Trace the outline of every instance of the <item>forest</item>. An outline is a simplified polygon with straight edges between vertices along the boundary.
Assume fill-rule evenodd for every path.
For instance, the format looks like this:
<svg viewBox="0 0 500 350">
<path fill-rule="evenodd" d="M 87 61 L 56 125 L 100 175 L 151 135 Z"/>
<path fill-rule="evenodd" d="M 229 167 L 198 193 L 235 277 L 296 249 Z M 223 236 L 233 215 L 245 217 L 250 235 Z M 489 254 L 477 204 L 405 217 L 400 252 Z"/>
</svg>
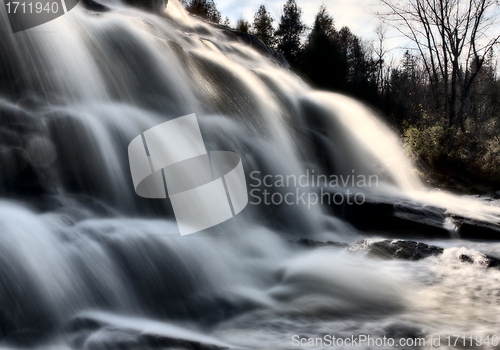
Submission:
<svg viewBox="0 0 500 350">
<path fill-rule="evenodd" d="M 479 193 L 500 187 L 500 83 L 497 72 L 496 55 L 499 37 L 491 34 L 496 27 L 495 13 L 499 4 L 490 0 L 435 0 L 413 0 L 403 3 L 381 0 L 387 11 L 379 15 L 381 24 L 375 32 L 376 40 L 366 41 L 352 33 L 348 27 L 337 28 L 333 17 L 324 5 L 320 7 L 311 27 L 303 22 L 301 9 L 294 0 L 289 0 L 284 4 L 279 18 L 274 18 L 264 4 L 256 11 L 252 23 L 241 17 L 233 26 L 228 16 L 224 19 L 214 0 L 184 0 L 183 4 L 189 12 L 221 25 L 254 35 L 270 47 L 282 53 L 296 73 L 315 88 L 343 93 L 360 99 L 379 112 L 400 136 L 408 153 L 418 165 L 420 174 L 434 186 L 441 186 L 462 192 Z M 397 60 L 388 58 L 387 29 L 395 30 L 410 43 Z"/>
</svg>

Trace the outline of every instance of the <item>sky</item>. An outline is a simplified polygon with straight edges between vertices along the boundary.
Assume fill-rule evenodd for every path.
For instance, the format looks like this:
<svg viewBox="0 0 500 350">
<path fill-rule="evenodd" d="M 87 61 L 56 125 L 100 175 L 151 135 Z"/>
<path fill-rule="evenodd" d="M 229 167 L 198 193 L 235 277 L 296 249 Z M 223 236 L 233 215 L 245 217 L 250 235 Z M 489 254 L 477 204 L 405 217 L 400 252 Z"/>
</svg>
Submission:
<svg viewBox="0 0 500 350">
<path fill-rule="evenodd" d="M 366 40 L 374 40 L 376 37 L 375 30 L 380 22 L 375 13 L 384 9 L 378 0 L 297 0 L 297 4 L 303 11 L 302 19 L 308 26 L 312 26 L 316 14 L 323 3 L 326 6 L 329 13 L 334 19 L 336 28 L 339 29 L 343 26 L 348 26 L 353 33 Z M 254 14 L 258 9 L 261 4 L 265 5 L 268 11 L 272 14 L 275 19 L 275 25 L 279 20 L 280 12 L 286 0 L 265 0 L 255 1 L 227 0 L 216 0 L 217 6 L 221 12 L 223 17 L 229 16 L 234 25 L 240 16 L 252 23 Z"/>
<path fill-rule="evenodd" d="M 381 0 L 296 0 L 297 4 L 302 10 L 302 21 L 311 28 L 316 15 L 321 5 L 325 5 L 330 15 L 334 18 L 335 26 L 338 29 L 344 26 L 348 26 L 354 34 L 361 38 L 365 44 L 377 43 L 377 39 L 376 28 L 383 23 L 376 13 L 382 13 L 387 12 L 387 8 L 381 2 Z M 237 19 L 241 17 L 252 23 L 254 16 L 261 4 L 264 4 L 275 20 L 274 24 L 276 28 L 281 16 L 281 11 L 286 0 L 259 0 L 255 1 L 235 0 L 215 0 L 218 8 L 221 12 L 223 20 L 227 15 L 235 26 Z M 385 25 L 386 29 L 384 46 L 387 51 L 385 59 L 396 65 L 401 59 L 405 50 L 414 46 L 409 40 L 405 38 L 395 29 Z M 496 34 L 493 36 L 500 34 L 500 24 L 493 27 Z M 497 67 L 500 73 L 500 64 L 497 62 Z"/>
</svg>

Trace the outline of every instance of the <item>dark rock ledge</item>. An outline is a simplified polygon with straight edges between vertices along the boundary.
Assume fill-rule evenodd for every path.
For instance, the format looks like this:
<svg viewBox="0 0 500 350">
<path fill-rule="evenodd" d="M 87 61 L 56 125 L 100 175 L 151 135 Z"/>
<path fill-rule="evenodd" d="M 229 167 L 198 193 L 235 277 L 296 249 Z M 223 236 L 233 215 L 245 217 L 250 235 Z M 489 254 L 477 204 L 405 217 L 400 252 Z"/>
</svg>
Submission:
<svg viewBox="0 0 500 350">
<path fill-rule="evenodd" d="M 395 239 L 396 240 L 379 240 L 363 239 L 352 245 L 346 243 L 327 241 L 329 242 L 322 242 L 303 238 L 295 242 L 303 247 L 312 248 L 328 247 L 343 248 L 349 252 L 366 251 L 369 257 L 384 259 L 401 259 L 415 261 L 434 256 L 438 256 L 444 253 L 444 248 L 416 241 Z M 486 254 L 481 253 L 484 260 L 480 263 L 488 268 L 494 268 L 500 270 L 500 259 Z M 475 261 L 473 257 L 463 254 L 457 257 L 462 263 L 474 263 Z"/>
<path fill-rule="evenodd" d="M 485 222 L 448 213 L 445 208 L 440 208 L 406 200 L 394 199 L 376 199 L 367 197 L 366 201 L 360 205 L 348 205 L 345 200 L 341 205 L 331 205 L 327 206 L 331 214 L 348 222 L 357 229 L 367 234 L 371 234 L 397 238 L 456 238 L 465 239 L 500 240 L 500 217 L 497 222 Z M 455 227 L 449 228 L 450 223 Z"/>
</svg>

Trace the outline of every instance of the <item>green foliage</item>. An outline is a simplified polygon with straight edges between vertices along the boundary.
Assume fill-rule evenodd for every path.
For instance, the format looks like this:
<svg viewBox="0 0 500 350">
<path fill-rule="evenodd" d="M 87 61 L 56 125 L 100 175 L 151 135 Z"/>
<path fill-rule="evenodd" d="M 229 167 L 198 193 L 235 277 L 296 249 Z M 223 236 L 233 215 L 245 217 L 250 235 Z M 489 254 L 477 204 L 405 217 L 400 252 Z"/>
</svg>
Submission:
<svg viewBox="0 0 500 350">
<path fill-rule="evenodd" d="M 482 165 L 483 171 L 490 174 L 496 174 L 496 176 L 499 176 L 500 170 L 500 137 L 496 136 L 486 142 L 486 152 L 484 158 L 484 162 Z"/>
<path fill-rule="evenodd" d="M 404 144 L 408 154 L 414 161 L 418 163 L 422 161 L 428 165 L 432 166 L 438 163 L 442 158 L 444 153 L 446 136 L 446 129 L 441 125 L 428 125 L 420 124 L 418 125 L 413 125 L 409 126 L 404 130 L 403 137 Z"/>
<path fill-rule="evenodd" d="M 452 183 L 453 186 L 457 186 L 463 190 L 476 192 L 482 187 L 477 185 L 497 186 L 500 182 L 500 137 L 496 135 L 490 137 L 486 136 L 473 139 L 471 147 L 467 133 L 459 133 L 455 135 L 454 147 L 448 152 L 449 132 L 446 121 L 442 117 L 442 122 L 438 122 L 435 118 L 423 113 L 422 118 L 417 125 L 404 125 L 403 140 L 407 154 L 418 164 L 424 165 L 423 169 L 427 169 L 426 176 L 448 183 L 451 177 L 459 177 L 462 183 Z"/>
<path fill-rule="evenodd" d="M 270 47 L 274 46 L 275 42 L 274 34 L 273 21 L 274 21 L 270 14 L 266 9 L 265 5 L 261 5 L 254 17 L 254 21 L 252 27 L 252 34 L 258 37 L 263 42 Z"/>
<path fill-rule="evenodd" d="M 445 103 L 436 103 L 435 94 L 421 60 L 406 51 L 403 57 L 400 67 L 393 70 L 389 77 L 391 107 L 387 112 L 390 116 L 389 121 L 401 131 L 407 148 L 416 160 L 425 166 L 433 177 L 447 182 L 451 176 L 458 177 L 464 182 L 471 184 L 482 184 L 493 187 L 500 186 L 500 146 L 498 136 L 500 132 L 500 82 L 496 76 L 493 60 L 491 53 L 479 72 L 477 79 L 473 82 L 469 96 L 463 103 L 463 129 L 458 129 L 450 124 Z M 460 75 L 464 76 L 468 74 L 464 70 Z"/>
</svg>

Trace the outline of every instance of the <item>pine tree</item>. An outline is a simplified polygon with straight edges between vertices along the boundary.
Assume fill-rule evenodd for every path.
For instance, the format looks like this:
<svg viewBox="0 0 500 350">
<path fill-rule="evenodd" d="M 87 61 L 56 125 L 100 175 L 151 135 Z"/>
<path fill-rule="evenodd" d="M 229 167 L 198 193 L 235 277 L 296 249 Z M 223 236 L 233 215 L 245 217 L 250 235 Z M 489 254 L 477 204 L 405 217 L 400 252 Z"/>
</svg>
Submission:
<svg viewBox="0 0 500 350">
<path fill-rule="evenodd" d="M 250 27 L 250 23 L 241 17 L 237 20 L 236 29 L 240 31 L 245 33 L 249 33 Z"/>
<path fill-rule="evenodd" d="M 281 51 L 292 66 L 297 66 L 301 48 L 301 37 L 306 28 L 301 19 L 302 10 L 297 5 L 295 0 L 288 0 L 283 9 L 283 14 L 281 17 L 279 26 L 276 32 L 278 50 Z"/>
<path fill-rule="evenodd" d="M 309 36 L 309 40 L 311 40 L 311 36 L 324 35 L 330 37 L 335 34 L 334 20 L 329 14 L 325 6 L 323 4 L 319 10 L 316 16 L 313 28 Z"/>
<path fill-rule="evenodd" d="M 252 28 L 252 34 L 256 36 L 260 39 L 267 45 L 271 47 L 274 45 L 275 41 L 274 36 L 273 19 L 270 14 L 266 9 L 265 5 L 261 5 L 254 17 L 254 20 Z"/>
<path fill-rule="evenodd" d="M 316 16 L 313 28 L 309 36 L 302 56 L 301 67 L 302 71 L 310 80 L 313 84 L 322 89 L 335 90 L 344 90 L 346 85 L 345 77 L 347 69 L 347 63 L 342 56 L 335 41 L 336 35 L 333 18 L 328 13 L 325 7 L 321 6 Z"/>
<path fill-rule="evenodd" d="M 231 21 L 229 17 L 227 15 L 225 19 L 222 23 L 223 26 L 230 28 L 231 26 Z"/>
<path fill-rule="evenodd" d="M 190 0 L 187 6 L 186 5 L 186 10 L 193 14 L 194 14 L 218 24 L 221 22 L 221 13 L 217 8 L 214 0 Z"/>
<path fill-rule="evenodd" d="M 403 71 L 406 76 L 410 78 L 414 78 L 415 77 L 415 73 L 417 69 L 416 57 L 410 54 L 411 53 L 407 50 L 406 50 L 403 56 L 402 67 Z"/>
</svg>

